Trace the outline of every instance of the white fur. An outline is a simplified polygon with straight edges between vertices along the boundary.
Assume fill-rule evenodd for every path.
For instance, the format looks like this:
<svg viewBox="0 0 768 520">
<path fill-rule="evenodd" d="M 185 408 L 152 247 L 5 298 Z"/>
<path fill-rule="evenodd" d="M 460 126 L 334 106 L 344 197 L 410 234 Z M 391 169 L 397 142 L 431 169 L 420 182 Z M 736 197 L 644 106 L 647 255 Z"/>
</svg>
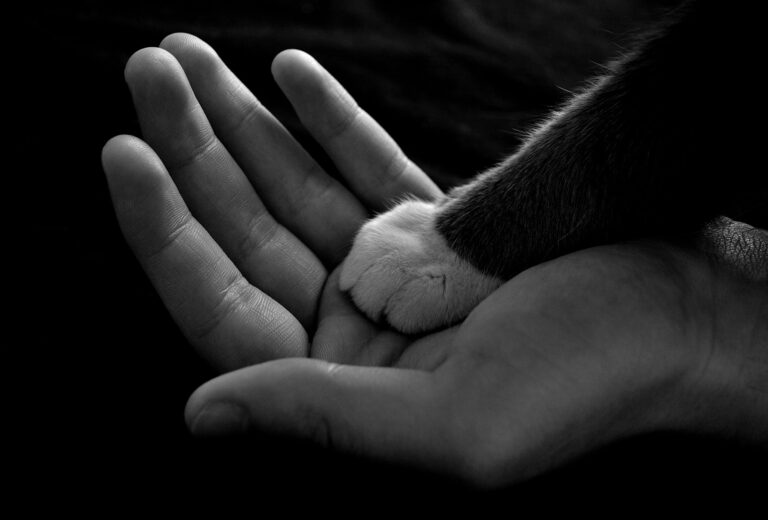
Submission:
<svg viewBox="0 0 768 520">
<path fill-rule="evenodd" d="M 406 201 L 366 223 L 360 230 L 341 270 L 340 289 L 349 292 L 356 305 L 373 320 L 385 320 L 396 329 L 406 333 L 417 333 L 446 326 L 462 319 L 484 298 L 501 284 L 501 280 L 481 273 L 454 253 L 434 227 L 436 208 L 434 204 L 422 201 Z"/>
</svg>

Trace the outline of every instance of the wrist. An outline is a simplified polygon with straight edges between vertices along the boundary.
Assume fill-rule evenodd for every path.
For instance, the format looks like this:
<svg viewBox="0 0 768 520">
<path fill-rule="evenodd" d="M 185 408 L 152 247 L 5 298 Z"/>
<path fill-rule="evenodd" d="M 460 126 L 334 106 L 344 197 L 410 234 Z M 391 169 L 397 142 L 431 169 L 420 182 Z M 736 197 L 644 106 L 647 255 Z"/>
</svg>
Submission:
<svg viewBox="0 0 768 520">
<path fill-rule="evenodd" d="M 696 349 L 694 359 L 681 382 L 679 396 L 676 402 L 679 419 L 677 426 L 683 429 L 736 437 L 754 442 L 768 442 L 768 287 L 765 276 L 761 276 L 759 266 L 768 266 L 768 255 L 764 254 L 766 243 L 752 240 L 751 245 L 745 246 L 744 233 L 727 237 L 734 229 L 730 226 L 716 233 L 716 239 L 708 244 L 718 243 L 718 248 L 703 248 L 710 260 L 702 270 L 709 279 L 700 286 L 706 288 L 706 304 L 709 310 L 703 329 L 708 330 L 706 345 Z"/>
<path fill-rule="evenodd" d="M 713 315 L 713 343 L 709 357 L 700 361 L 699 377 L 692 380 L 691 404 L 696 412 L 692 418 L 697 429 L 706 430 L 756 441 L 768 442 L 768 287 L 763 283 L 742 280 L 722 272 L 715 295 L 717 308 Z"/>
</svg>

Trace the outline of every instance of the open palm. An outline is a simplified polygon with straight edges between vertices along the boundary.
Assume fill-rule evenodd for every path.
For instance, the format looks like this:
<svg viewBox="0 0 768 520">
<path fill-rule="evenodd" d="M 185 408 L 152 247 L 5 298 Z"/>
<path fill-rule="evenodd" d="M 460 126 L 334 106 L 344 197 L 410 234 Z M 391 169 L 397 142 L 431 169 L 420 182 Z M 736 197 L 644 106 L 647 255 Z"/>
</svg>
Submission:
<svg viewBox="0 0 768 520">
<path fill-rule="evenodd" d="M 441 193 L 425 174 L 407 159 L 393 141 L 312 58 L 298 51 L 285 51 L 274 60 L 273 73 L 303 122 L 335 162 L 347 186 L 328 175 L 224 65 L 213 50 L 194 36 L 178 34 L 167 37 L 159 47 L 137 51 L 125 68 L 146 143 L 129 136 L 117 136 L 106 145 L 103 158 L 121 228 L 172 315 L 192 344 L 211 362 L 224 371 L 279 357 L 311 355 L 338 361 L 378 364 L 406 346 L 407 338 L 376 328 L 331 290 L 319 301 L 329 273 L 344 257 L 360 224 L 404 193 L 432 199 Z"/>
<path fill-rule="evenodd" d="M 528 476 L 595 445 L 647 429 L 714 422 L 697 404 L 702 388 L 718 387 L 721 397 L 707 395 L 710 412 L 734 393 L 722 390 L 741 345 L 766 343 L 768 330 L 750 324 L 741 339 L 739 324 L 768 323 L 768 295 L 763 284 L 751 285 L 711 265 L 697 252 L 654 243 L 620 245 L 581 251 L 535 267 L 509 281 L 476 308 L 462 325 L 419 338 L 407 337 L 369 322 L 337 288 L 338 267 L 363 220 L 405 194 L 432 199 L 441 191 L 406 157 L 389 137 L 310 56 L 294 50 L 279 54 L 272 72 L 304 124 L 333 160 L 345 183 L 327 175 L 201 40 L 179 33 L 166 38 L 160 47 L 138 51 L 125 68 L 146 143 L 128 135 L 114 138 L 104 148 L 103 159 L 121 229 L 183 333 L 205 358 L 227 373 L 203 385 L 189 400 L 186 417 L 194 433 L 228 433 L 256 428 L 307 436 L 342 448 L 444 470 L 485 484 L 508 482 Z M 768 431 L 768 419 L 763 417 L 748 428 L 756 436 Z M 751 399 L 768 410 L 768 394 Z M 736 408 L 718 407 L 726 416 Z"/>
</svg>

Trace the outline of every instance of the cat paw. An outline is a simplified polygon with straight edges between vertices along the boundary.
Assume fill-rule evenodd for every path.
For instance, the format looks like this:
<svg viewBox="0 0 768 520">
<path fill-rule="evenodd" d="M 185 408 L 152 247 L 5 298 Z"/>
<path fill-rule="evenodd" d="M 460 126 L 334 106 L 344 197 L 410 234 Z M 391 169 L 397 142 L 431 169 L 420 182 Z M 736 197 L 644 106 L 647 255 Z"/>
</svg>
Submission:
<svg viewBox="0 0 768 520">
<path fill-rule="evenodd" d="M 375 321 L 384 321 L 403 333 L 419 333 L 447 326 L 463 319 L 483 299 L 501 284 L 503 280 L 483 274 L 451 250 L 434 225 L 437 209 L 435 204 L 422 201 L 406 201 L 366 223 L 357 234 L 352 248 L 342 266 L 339 285 L 342 290 L 348 291 L 357 307 Z"/>
</svg>

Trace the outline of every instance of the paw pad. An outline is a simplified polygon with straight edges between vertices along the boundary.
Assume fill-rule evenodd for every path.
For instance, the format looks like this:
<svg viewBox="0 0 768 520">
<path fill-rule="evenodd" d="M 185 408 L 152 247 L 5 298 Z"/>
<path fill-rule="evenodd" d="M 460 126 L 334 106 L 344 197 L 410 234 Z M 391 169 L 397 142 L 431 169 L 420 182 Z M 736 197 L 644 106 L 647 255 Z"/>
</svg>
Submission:
<svg viewBox="0 0 768 520">
<path fill-rule="evenodd" d="M 453 252 L 434 226 L 437 208 L 434 204 L 422 201 L 407 201 L 366 223 L 359 231 L 352 248 L 342 267 L 339 288 L 348 292 L 359 309 L 374 321 L 384 321 L 403 333 L 419 333 L 447 326 L 463 319 L 484 298 L 501 284 L 502 280 L 483 274 Z"/>
</svg>

